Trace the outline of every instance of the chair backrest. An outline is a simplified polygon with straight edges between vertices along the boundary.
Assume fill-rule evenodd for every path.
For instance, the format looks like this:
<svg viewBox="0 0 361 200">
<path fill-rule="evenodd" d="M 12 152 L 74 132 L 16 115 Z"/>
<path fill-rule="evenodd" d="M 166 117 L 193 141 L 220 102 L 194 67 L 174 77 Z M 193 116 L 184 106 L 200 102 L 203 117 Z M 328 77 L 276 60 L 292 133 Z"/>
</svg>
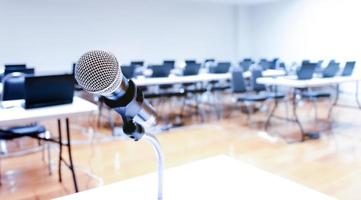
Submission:
<svg viewBox="0 0 361 200">
<path fill-rule="evenodd" d="M 341 75 L 344 76 L 351 76 L 353 72 L 356 62 L 354 61 L 350 61 L 346 62 L 346 63 Z"/>
<path fill-rule="evenodd" d="M 250 59 L 245 59 L 239 63 L 239 65 L 244 72 L 247 71 L 249 71 L 251 65 L 255 63 Z"/>
<path fill-rule="evenodd" d="M 198 74 L 201 67 L 201 64 L 193 63 L 189 63 L 191 64 L 187 64 L 183 72 L 184 77 L 185 76 L 196 75 Z"/>
<path fill-rule="evenodd" d="M 339 70 L 339 65 L 341 64 L 334 62 L 330 62 L 326 68 L 322 71 L 322 77 L 326 78 L 333 77 L 336 75 Z"/>
<path fill-rule="evenodd" d="M 131 61 L 130 66 L 144 66 L 144 61 Z"/>
<path fill-rule="evenodd" d="M 197 63 L 196 60 L 185 60 L 186 65 L 192 64 L 196 64 Z"/>
<path fill-rule="evenodd" d="M 317 64 L 318 63 L 304 62 L 300 69 L 297 72 L 297 78 L 300 80 L 308 80 L 313 78 L 313 75 L 315 71 Z"/>
<path fill-rule="evenodd" d="M 14 72 L 14 73 L 7 74 L 3 79 L 2 81 L 3 87 L 2 96 L 1 100 L 5 101 L 8 100 L 24 99 L 25 95 L 25 76 L 27 76 L 27 74 L 22 73 L 18 72 Z M 29 74 L 32 75 L 34 74 Z"/>
<path fill-rule="evenodd" d="M 166 64 L 164 65 L 155 65 L 149 66 L 151 70 L 152 68 L 153 73 L 152 73 L 151 77 L 168 77 L 170 73 L 171 70 L 173 69 L 171 65 Z"/>
<path fill-rule="evenodd" d="M 265 85 L 257 83 L 257 79 L 263 76 L 262 74 L 262 70 L 256 69 L 255 69 L 251 71 L 251 89 L 256 92 L 265 91 L 266 89 Z"/>
<path fill-rule="evenodd" d="M 264 71 L 265 70 L 270 69 L 271 65 L 271 62 L 270 62 L 265 59 L 261 59 L 259 63 L 259 67 L 260 65 Z"/>
<path fill-rule="evenodd" d="M 228 73 L 231 66 L 231 63 L 229 62 L 219 62 L 211 71 L 211 73 L 221 74 L 224 73 Z"/>
<path fill-rule="evenodd" d="M 279 58 L 275 58 L 270 62 L 269 63 L 269 69 L 276 69 L 278 60 L 279 60 Z"/>
<path fill-rule="evenodd" d="M 17 68 L 6 68 L 4 72 L 4 76 L 5 76 L 12 73 L 17 72 L 29 75 L 33 75 L 34 73 L 34 68 L 25 68 L 21 69 Z"/>
<path fill-rule="evenodd" d="M 237 93 L 245 93 L 247 91 L 243 75 L 243 71 L 238 69 L 236 69 L 232 71 L 232 75 L 231 84 L 232 92 Z"/>
<path fill-rule="evenodd" d="M 6 64 L 4 65 L 5 69 L 14 69 L 12 70 L 17 69 L 25 69 L 26 68 L 26 64 Z"/>
<path fill-rule="evenodd" d="M 122 65 L 121 68 L 122 74 L 128 79 L 134 78 L 135 76 L 135 71 L 138 65 L 129 65 L 131 66 Z"/>
<path fill-rule="evenodd" d="M 175 68 L 175 60 L 164 60 L 163 63 L 164 66 L 172 67 L 170 68 L 173 69 Z"/>
</svg>

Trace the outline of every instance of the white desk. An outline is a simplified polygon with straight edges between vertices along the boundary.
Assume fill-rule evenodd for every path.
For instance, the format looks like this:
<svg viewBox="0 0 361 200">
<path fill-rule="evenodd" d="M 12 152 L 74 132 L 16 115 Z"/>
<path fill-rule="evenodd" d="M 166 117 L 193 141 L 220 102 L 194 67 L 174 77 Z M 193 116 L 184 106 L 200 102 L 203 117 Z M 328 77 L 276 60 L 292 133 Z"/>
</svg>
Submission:
<svg viewBox="0 0 361 200">
<path fill-rule="evenodd" d="M 343 83 L 360 81 L 361 79 L 357 77 L 354 76 L 350 77 L 344 77 L 338 76 L 330 78 L 315 78 L 308 80 L 299 80 L 295 78 L 297 77 L 287 76 L 281 76 L 279 77 L 265 77 L 259 78 L 257 79 L 257 83 L 266 85 L 285 86 L 285 87 L 300 88 L 320 87 Z"/>
<path fill-rule="evenodd" d="M 0 109 L 0 126 L 5 126 L 9 125 L 22 124 L 37 121 L 53 119 L 58 119 L 71 117 L 76 116 L 84 115 L 88 115 L 92 113 L 97 112 L 98 109 L 96 105 L 90 102 L 78 97 L 74 97 L 72 104 L 68 104 L 53 106 L 31 109 L 26 109 L 21 105 L 24 104 L 24 100 L 18 100 L 4 101 L 3 105 L 6 109 Z"/>
<path fill-rule="evenodd" d="M 61 105 L 45 107 L 41 108 L 25 109 L 22 106 L 24 100 L 3 101 L 3 106 L 6 108 L 0 109 L 0 126 L 11 126 L 19 124 L 23 125 L 27 123 L 40 121 L 41 120 L 57 120 L 58 124 L 58 138 L 53 138 L 47 139 L 43 138 L 45 141 L 57 143 L 59 146 L 60 151 L 59 154 L 59 163 L 58 167 L 59 181 L 62 182 L 61 166 L 63 162 L 71 171 L 75 190 L 77 193 L 78 189 L 72 158 L 71 147 L 71 143 L 69 121 L 69 117 L 80 116 L 85 116 L 97 112 L 97 106 L 85 100 L 78 97 L 74 97 L 73 102 L 74 103 Z M 61 121 L 65 118 L 67 140 L 65 144 L 62 139 L 61 128 Z M 62 155 L 62 150 L 63 146 L 66 146 L 68 150 L 69 162 L 70 163 L 66 162 Z"/>
<path fill-rule="evenodd" d="M 132 79 L 137 86 L 145 86 L 160 85 L 173 84 L 190 83 L 201 82 L 212 81 L 216 81 L 227 80 L 231 79 L 231 73 L 219 74 L 215 74 L 205 73 L 207 74 L 202 74 L 191 76 L 175 76 L 173 75 L 168 77 L 152 78 L 140 78 Z M 282 76 L 286 73 L 282 70 L 267 70 L 263 72 L 263 76 L 267 77 Z M 248 71 L 244 73 L 244 78 L 249 78 L 252 74 Z"/>
<path fill-rule="evenodd" d="M 359 100 L 358 93 L 358 85 L 361 78 L 354 76 L 345 77 L 339 76 L 334 77 L 330 78 L 315 78 L 308 80 L 298 80 L 294 75 L 293 77 L 289 76 L 279 77 L 263 77 L 257 79 L 257 83 L 266 85 L 271 86 L 282 86 L 297 89 L 305 89 L 318 87 L 322 87 L 336 85 L 336 97 L 334 102 L 332 106 L 330 107 L 328 115 L 330 117 L 332 113 L 333 108 L 338 104 L 339 96 L 339 85 L 343 83 L 354 82 L 356 83 L 356 93 L 355 97 L 358 108 L 361 108 L 361 104 Z M 296 122 L 302 134 L 302 141 L 304 141 L 306 136 L 310 136 L 310 138 L 316 139 L 320 136 L 318 132 L 313 132 L 307 133 L 304 129 L 298 117 L 297 112 L 297 102 L 296 93 L 294 90 L 292 100 L 293 112 L 294 120 L 287 119 L 287 121 L 292 121 Z M 277 100 L 265 124 L 266 131 L 270 123 L 271 118 L 274 117 L 274 114 L 278 106 L 278 102 Z"/>
<path fill-rule="evenodd" d="M 164 200 L 260 200 L 272 199 L 279 200 L 333 200 L 333 198 L 301 185 L 246 164 L 227 156 L 217 156 L 211 158 L 172 168 L 165 170 L 164 179 L 165 177 L 164 188 Z M 58 200 L 82 199 L 86 200 L 95 199 L 103 199 L 110 200 L 114 199 L 139 200 L 143 200 L 156 199 L 157 195 L 156 191 L 157 183 L 156 174 L 153 173 L 97 188 L 63 197 Z"/>
</svg>

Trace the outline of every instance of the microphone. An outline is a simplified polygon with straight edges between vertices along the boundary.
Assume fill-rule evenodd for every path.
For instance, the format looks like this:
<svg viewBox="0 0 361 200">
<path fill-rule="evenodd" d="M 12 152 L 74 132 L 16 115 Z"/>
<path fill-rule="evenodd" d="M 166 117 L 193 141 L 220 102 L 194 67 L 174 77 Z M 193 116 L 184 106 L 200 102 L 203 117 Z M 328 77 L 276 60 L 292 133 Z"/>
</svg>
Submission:
<svg viewBox="0 0 361 200">
<path fill-rule="evenodd" d="M 136 86 L 133 81 L 127 79 L 123 76 L 118 62 L 115 56 L 108 52 L 100 50 L 93 50 L 82 55 L 78 61 L 75 70 L 75 78 L 80 86 L 87 92 L 97 95 L 101 95 L 100 100 L 104 100 L 105 104 L 112 108 L 122 116 L 124 123 L 131 121 L 137 116 L 144 122 L 148 121 L 157 117 L 156 110 L 144 99 L 143 94 Z M 126 131 L 124 127 L 122 128 L 127 134 L 136 131 L 136 127 L 129 128 L 127 125 Z"/>
</svg>

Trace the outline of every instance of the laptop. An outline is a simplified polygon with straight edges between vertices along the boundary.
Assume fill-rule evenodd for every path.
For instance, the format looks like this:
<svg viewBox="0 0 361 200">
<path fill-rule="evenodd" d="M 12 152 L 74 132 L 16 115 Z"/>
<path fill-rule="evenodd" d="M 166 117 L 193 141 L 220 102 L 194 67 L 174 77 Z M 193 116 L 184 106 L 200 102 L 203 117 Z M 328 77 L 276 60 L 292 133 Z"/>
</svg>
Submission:
<svg viewBox="0 0 361 200">
<path fill-rule="evenodd" d="M 344 76 L 351 76 L 353 72 L 356 62 L 354 61 L 348 61 L 350 62 L 346 62 L 345 66 L 341 75 Z"/>
<path fill-rule="evenodd" d="M 338 74 L 339 68 L 339 63 L 334 62 L 330 62 L 328 66 L 324 69 L 322 73 L 322 77 L 326 78 L 330 78 L 336 76 L 337 72 Z"/>
<path fill-rule="evenodd" d="M 72 74 L 67 74 L 63 75 L 57 75 L 41 76 L 25 77 L 25 103 L 24 107 L 28 109 L 29 108 L 36 108 L 56 105 L 72 103 L 74 94 L 74 80 Z"/>
<path fill-rule="evenodd" d="M 308 80 L 313 78 L 313 75 L 317 66 L 317 63 L 313 63 L 307 62 L 308 63 L 303 63 L 300 69 L 298 70 L 297 75 L 297 79 L 300 80 Z"/>
</svg>

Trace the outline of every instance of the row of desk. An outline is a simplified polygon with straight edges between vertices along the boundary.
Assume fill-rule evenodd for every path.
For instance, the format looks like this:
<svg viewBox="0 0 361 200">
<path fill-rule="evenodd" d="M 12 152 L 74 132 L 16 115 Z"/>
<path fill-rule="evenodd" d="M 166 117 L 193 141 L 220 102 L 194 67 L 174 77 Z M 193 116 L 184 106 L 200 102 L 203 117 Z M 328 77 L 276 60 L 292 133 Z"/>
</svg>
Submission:
<svg viewBox="0 0 361 200">
<path fill-rule="evenodd" d="M 353 76 L 345 77 L 339 76 L 328 78 L 315 78 L 308 80 L 299 80 L 293 76 L 282 76 L 278 77 L 266 77 L 258 78 L 257 81 L 259 84 L 263 84 L 267 86 L 280 87 L 285 87 L 290 88 L 294 90 L 291 97 L 292 111 L 293 119 L 281 118 L 291 122 L 295 122 L 298 126 L 302 135 L 301 142 L 308 138 L 319 138 L 319 131 L 314 131 L 310 132 L 305 130 L 304 126 L 299 118 L 297 110 L 298 110 L 298 101 L 297 96 L 296 89 L 309 89 L 321 87 L 335 86 L 336 90 L 336 96 L 334 101 L 329 109 L 328 117 L 331 118 L 333 108 L 338 105 L 338 103 L 340 92 L 340 84 L 347 83 L 355 83 L 355 100 L 357 104 L 357 108 L 361 108 L 361 104 L 359 98 L 359 81 L 361 80 L 359 77 Z M 270 123 L 271 119 L 274 117 L 280 118 L 275 115 L 279 103 L 276 99 L 274 106 L 271 110 L 271 113 L 269 114 L 265 124 L 266 131 Z M 277 92 L 277 90 L 274 91 Z"/>
</svg>

